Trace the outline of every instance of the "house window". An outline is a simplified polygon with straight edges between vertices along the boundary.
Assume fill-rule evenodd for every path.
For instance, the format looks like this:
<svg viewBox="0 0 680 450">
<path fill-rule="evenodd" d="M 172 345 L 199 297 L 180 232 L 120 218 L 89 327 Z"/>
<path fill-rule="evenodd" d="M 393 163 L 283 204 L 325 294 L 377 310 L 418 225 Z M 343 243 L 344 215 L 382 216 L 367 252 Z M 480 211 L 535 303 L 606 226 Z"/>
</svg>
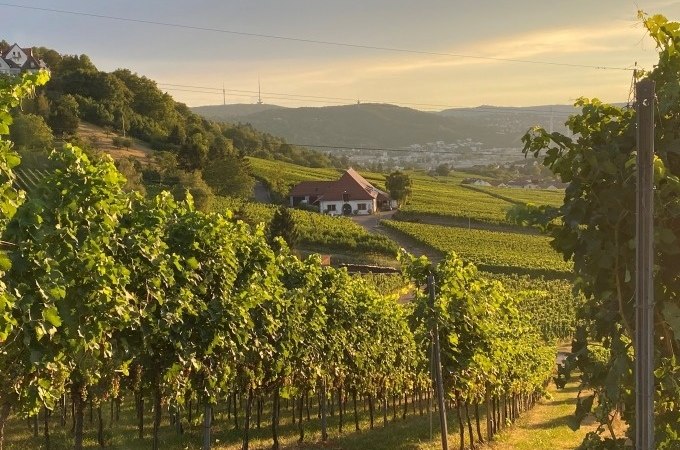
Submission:
<svg viewBox="0 0 680 450">
<path fill-rule="evenodd" d="M 367 205 L 364 203 L 361 203 L 357 204 L 357 209 L 360 211 L 365 211 L 367 209 Z"/>
<path fill-rule="evenodd" d="M 335 204 L 331 204 L 327 205 L 327 211 L 337 211 L 336 206 Z"/>
<path fill-rule="evenodd" d="M 343 195 L 343 202 L 348 202 L 349 200 L 349 194 L 346 192 L 344 192 Z"/>
</svg>

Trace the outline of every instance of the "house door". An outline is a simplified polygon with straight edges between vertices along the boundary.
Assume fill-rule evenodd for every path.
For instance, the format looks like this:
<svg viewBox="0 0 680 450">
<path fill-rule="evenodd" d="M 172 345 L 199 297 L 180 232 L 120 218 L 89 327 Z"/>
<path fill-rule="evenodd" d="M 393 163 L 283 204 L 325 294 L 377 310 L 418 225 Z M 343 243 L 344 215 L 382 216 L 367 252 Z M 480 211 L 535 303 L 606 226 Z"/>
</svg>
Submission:
<svg viewBox="0 0 680 450">
<path fill-rule="evenodd" d="M 345 203 L 342 208 L 342 211 L 343 215 L 351 215 L 352 213 L 352 208 L 350 204 L 349 203 Z"/>
</svg>

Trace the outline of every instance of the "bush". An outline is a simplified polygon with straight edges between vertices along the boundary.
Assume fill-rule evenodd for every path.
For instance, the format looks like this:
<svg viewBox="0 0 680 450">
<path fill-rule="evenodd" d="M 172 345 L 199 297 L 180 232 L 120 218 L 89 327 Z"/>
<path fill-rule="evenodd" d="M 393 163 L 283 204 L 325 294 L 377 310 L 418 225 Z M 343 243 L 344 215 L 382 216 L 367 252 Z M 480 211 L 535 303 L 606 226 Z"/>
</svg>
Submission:
<svg viewBox="0 0 680 450">
<path fill-rule="evenodd" d="M 129 149 L 132 145 L 133 144 L 132 139 L 125 137 L 116 136 L 112 138 L 112 143 L 116 148 L 120 148 L 124 147 Z"/>
</svg>

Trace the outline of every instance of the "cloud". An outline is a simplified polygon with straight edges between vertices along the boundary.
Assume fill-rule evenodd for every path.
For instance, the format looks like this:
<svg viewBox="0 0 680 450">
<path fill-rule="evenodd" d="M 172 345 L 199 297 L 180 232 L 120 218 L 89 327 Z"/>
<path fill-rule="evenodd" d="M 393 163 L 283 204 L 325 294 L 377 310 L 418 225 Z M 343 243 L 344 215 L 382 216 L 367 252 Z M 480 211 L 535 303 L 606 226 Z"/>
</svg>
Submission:
<svg viewBox="0 0 680 450">
<path fill-rule="evenodd" d="M 192 79 L 191 84 L 221 86 L 224 81 L 229 89 L 256 89 L 258 74 L 262 80 L 263 91 L 307 95 L 350 98 L 359 98 L 363 101 L 381 101 L 465 105 L 491 104 L 520 105 L 548 103 L 567 103 L 579 95 L 596 96 L 611 101 L 625 100 L 631 73 L 622 71 L 599 71 L 548 65 L 511 63 L 504 61 L 397 53 L 377 53 L 370 56 L 337 58 L 330 55 L 323 59 L 296 58 L 254 61 L 209 61 L 213 70 L 205 74 L 185 73 L 159 63 L 154 68 L 159 81 L 182 83 L 167 80 L 167 73 L 173 73 L 173 80 Z M 518 60 L 537 60 L 603 66 L 628 66 L 638 60 L 642 66 L 650 66 L 656 56 L 649 45 L 646 52 L 640 47 L 640 39 L 644 32 L 631 21 L 614 21 L 609 23 L 567 28 L 552 28 L 496 37 L 464 47 L 453 45 L 445 47 L 441 52 Z M 175 93 L 179 97 L 190 104 L 206 103 L 208 98 L 199 94 Z M 271 102 L 290 104 L 319 104 L 301 99 L 286 101 L 280 98 Z M 232 102 L 249 102 L 248 98 L 227 98 Z"/>
</svg>

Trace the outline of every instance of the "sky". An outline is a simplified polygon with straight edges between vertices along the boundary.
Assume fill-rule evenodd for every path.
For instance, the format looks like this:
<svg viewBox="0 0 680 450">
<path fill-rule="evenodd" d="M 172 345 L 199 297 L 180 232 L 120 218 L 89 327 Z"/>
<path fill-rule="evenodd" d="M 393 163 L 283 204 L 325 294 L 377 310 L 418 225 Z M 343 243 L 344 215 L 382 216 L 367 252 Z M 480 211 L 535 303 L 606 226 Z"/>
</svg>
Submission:
<svg viewBox="0 0 680 450">
<path fill-rule="evenodd" d="M 658 55 L 637 17 L 638 10 L 680 21 L 680 1 L 664 0 L 418 0 L 136 0 L 17 0 L 0 4 L 3 19 L 0 38 L 25 46 L 45 46 L 67 54 L 87 54 L 101 71 L 125 68 L 154 80 L 177 100 L 192 106 L 224 103 L 223 87 L 227 103 L 256 103 L 259 78 L 263 102 L 289 106 L 316 106 L 362 102 L 392 103 L 428 110 L 481 105 L 520 106 L 572 103 L 581 96 L 612 102 L 628 100 L 633 72 L 620 68 L 652 68 Z M 195 27 L 189 28 L 126 21 L 29 8 L 42 8 Z M 305 42 L 212 31 L 206 29 L 294 38 Z M 617 69 L 573 67 L 560 64 L 613 67 Z M 501 61 L 497 58 L 529 61 L 533 63 Z M 415 52 L 388 51 L 383 48 L 410 50 Z"/>
</svg>

